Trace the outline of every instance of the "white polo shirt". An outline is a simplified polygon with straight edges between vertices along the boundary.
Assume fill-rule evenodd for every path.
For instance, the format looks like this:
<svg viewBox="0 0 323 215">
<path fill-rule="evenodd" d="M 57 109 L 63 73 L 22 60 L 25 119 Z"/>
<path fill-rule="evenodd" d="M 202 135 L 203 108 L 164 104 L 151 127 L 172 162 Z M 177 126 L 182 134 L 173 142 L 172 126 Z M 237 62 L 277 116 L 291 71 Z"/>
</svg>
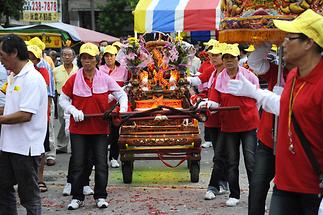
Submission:
<svg viewBox="0 0 323 215">
<path fill-rule="evenodd" d="M 44 141 L 47 129 L 47 118 L 48 100 L 47 89 L 45 81 L 41 74 L 34 68 L 33 64 L 29 62 L 22 69 L 19 74 L 13 77 L 11 76 L 8 77 L 8 85 L 6 93 L 6 98 L 4 111 L 4 115 L 6 115 L 21 111 L 32 113 L 31 121 L 17 124 L 3 124 L 2 126 L 0 140 L 0 150 L 7 152 L 16 153 L 16 154 L 36 156 L 44 152 Z"/>
</svg>

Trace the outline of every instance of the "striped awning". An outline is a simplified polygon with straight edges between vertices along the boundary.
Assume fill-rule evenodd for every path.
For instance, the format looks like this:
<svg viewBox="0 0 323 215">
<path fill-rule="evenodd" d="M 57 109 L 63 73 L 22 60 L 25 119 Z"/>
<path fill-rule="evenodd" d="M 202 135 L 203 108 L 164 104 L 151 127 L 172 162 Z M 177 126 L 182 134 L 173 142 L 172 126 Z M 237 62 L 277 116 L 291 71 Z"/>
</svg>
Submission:
<svg viewBox="0 0 323 215">
<path fill-rule="evenodd" d="M 162 32 L 206 31 L 218 29 L 220 21 L 220 16 L 221 12 L 220 7 L 220 0 L 140 0 L 133 12 L 134 16 L 134 30 L 139 33 Z"/>
</svg>

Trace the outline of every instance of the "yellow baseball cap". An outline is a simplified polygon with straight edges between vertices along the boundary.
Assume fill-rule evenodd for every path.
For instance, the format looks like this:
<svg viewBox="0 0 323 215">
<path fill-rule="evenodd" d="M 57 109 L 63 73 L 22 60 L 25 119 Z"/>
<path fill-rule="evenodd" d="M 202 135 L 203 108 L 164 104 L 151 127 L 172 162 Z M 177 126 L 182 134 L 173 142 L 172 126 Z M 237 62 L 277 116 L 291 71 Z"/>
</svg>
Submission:
<svg viewBox="0 0 323 215">
<path fill-rule="evenodd" d="M 214 39 L 210 39 L 208 42 L 202 43 L 207 47 L 214 46 L 215 45 L 219 43 L 220 42 Z"/>
<path fill-rule="evenodd" d="M 222 52 L 223 47 L 227 45 L 224 43 L 218 43 L 214 45 L 213 44 L 212 49 L 211 49 L 206 52 L 213 54 L 221 54 Z"/>
<path fill-rule="evenodd" d="M 306 35 L 308 37 L 312 39 L 321 47 L 323 47 L 323 16 L 314 12 L 313 10 L 309 9 L 308 9 L 300 15 L 298 17 L 291 21 L 279 20 L 273 20 L 275 26 L 279 29 L 286 32 L 293 33 L 302 33 Z"/>
<path fill-rule="evenodd" d="M 273 44 L 272 45 L 271 50 L 275 52 L 279 51 L 278 50 L 278 49 L 277 45 Z"/>
<path fill-rule="evenodd" d="M 34 54 L 34 55 L 37 59 L 41 59 L 42 55 L 42 51 L 38 46 L 34 45 L 28 45 L 27 48 L 28 52 L 30 52 Z"/>
<path fill-rule="evenodd" d="M 223 47 L 222 51 L 222 55 L 227 54 L 229 54 L 236 57 L 240 55 L 239 44 L 235 43 L 236 44 L 227 44 Z"/>
<path fill-rule="evenodd" d="M 91 43 L 87 43 L 83 44 L 80 48 L 80 53 L 79 53 L 80 55 L 84 53 L 86 53 L 94 57 L 95 56 L 99 55 L 99 50 L 97 46 L 95 44 Z"/>
<path fill-rule="evenodd" d="M 111 45 L 119 48 L 120 48 L 124 45 L 118 41 L 115 42 Z"/>
<path fill-rule="evenodd" d="M 27 42 L 29 46 L 30 45 L 35 45 L 39 47 L 42 51 L 45 50 L 46 46 L 44 42 L 42 40 L 41 41 L 39 37 L 35 37 L 31 39 Z"/>
<path fill-rule="evenodd" d="M 118 51 L 116 47 L 112 45 L 107 45 L 109 46 L 106 46 L 104 50 L 104 55 L 106 53 L 113 54 L 114 55 L 118 53 Z"/>
<path fill-rule="evenodd" d="M 254 45 L 248 45 L 250 46 L 246 49 L 243 49 L 247 52 L 251 52 L 255 51 L 255 49 Z"/>
</svg>

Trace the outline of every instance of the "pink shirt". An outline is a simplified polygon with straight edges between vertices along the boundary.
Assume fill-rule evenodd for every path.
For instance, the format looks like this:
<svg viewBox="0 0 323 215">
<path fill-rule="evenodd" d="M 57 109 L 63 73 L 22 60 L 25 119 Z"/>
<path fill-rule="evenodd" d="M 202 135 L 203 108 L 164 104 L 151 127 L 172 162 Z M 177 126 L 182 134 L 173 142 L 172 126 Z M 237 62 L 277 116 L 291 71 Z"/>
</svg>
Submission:
<svg viewBox="0 0 323 215">
<path fill-rule="evenodd" d="M 105 64 L 106 65 L 102 65 L 98 68 L 102 71 L 110 75 L 110 77 L 114 79 L 120 86 L 120 82 L 122 83 L 121 86 L 122 85 L 126 82 L 127 82 L 129 78 L 128 71 L 125 66 L 122 65 L 118 66 L 114 66 L 116 67 L 112 70 Z"/>
</svg>

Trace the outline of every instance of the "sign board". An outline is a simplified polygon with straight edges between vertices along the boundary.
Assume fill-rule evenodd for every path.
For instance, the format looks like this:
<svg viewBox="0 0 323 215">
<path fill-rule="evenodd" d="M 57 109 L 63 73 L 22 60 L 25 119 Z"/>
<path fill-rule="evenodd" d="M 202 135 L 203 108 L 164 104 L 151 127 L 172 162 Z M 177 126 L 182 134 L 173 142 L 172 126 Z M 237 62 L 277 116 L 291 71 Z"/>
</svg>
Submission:
<svg viewBox="0 0 323 215">
<path fill-rule="evenodd" d="M 26 0 L 24 5 L 23 8 L 23 15 L 22 20 L 26 22 L 56 22 L 60 21 L 60 19 L 61 3 L 60 5 L 61 0 Z"/>
<path fill-rule="evenodd" d="M 57 33 L 33 33 L 27 32 L 29 33 L 18 32 L 14 32 L 15 35 L 17 35 L 25 41 L 27 41 L 31 39 L 36 36 L 40 38 L 46 45 L 46 48 L 60 48 L 62 47 L 64 42 L 62 41 L 61 34 Z M 0 37 L 8 34 L 8 32 L 0 32 Z M 13 32 L 11 32 L 9 33 L 13 33 Z"/>
</svg>

